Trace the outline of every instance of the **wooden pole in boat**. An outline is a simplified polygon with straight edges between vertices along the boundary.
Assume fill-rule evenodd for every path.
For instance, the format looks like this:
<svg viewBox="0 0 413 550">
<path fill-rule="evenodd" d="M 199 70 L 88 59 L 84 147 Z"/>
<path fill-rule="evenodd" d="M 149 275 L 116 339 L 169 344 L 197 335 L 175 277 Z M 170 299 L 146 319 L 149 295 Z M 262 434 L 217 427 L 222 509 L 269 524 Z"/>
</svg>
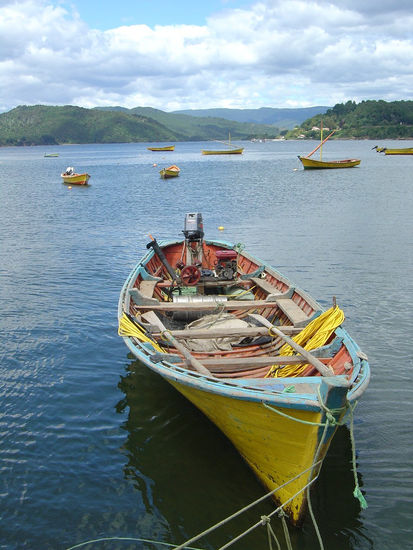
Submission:
<svg viewBox="0 0 413 550">
<path fill-rule="evenodd" d="M 323 123 L 321 119 L 320 130 L 320 140 L 321 144 L 320 149 L 320 161 L 322 161 L 322 152 L 323 134 Z"/>
<path fill-rule="evenodd" d="M 334 134 L 336 130 L 333 130 L 316 148 L 310 153 L 303 158 L 308 158 L 316 152 L 330 137 Z"/>
<path fill-rule="evenodd" d="M 333 370 L 325 365 L 319 360 L 289 337 L 271 323 L 264 317 L 260 315 L 254 314 L 250 314 L 250 317 L 254 318 L 267 327 L 274 333 L 282 339 L 305 358 L 311 364 L 319 371 L 322 376 L 334 376 Z"/>
</svg>

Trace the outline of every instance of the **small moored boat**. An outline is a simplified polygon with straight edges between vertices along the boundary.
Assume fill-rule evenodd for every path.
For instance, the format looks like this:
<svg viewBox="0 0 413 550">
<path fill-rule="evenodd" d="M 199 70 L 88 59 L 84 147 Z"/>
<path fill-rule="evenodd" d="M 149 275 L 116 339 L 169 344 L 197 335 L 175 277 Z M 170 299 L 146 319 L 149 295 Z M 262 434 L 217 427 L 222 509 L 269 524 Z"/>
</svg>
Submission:
<svg viewBox="0 0 413 550">
<path fill-rule="evenodd" d="M 383 148 L 385 155 L 413 155 L 413 148 Z"/>
<path fill-rule="evenodd" d="M 321 141 L 319 145 L 310 153 L 307 156 L 303 157 L 299 155 L 298 157 L 303 166 L 304 169 L 328 169 L 349 168 L 354 167 L 359 165 L 361 161 L 360 159 L 326 160 L 328 161 L 322 160 L 322 145 L 335 133 L 334 129 L 323 141 L 323 128 L 321 125 Z M 320 156 L 319 160 L 309 158 L 318 150 L 320 150 Z"/>
<path fill-rule="evenodd" d="M 221 142 L 228 146 L 228 149 L 208 150 L 201 150 L 202 155 L 217 155 L 238 154 L 242 154 L 244 150 L 244 148 L 235 148 L 231 146 L 231 137 L 229 133 L 229 139 L 228 143 L 225 142 Z"/>
<path fill-rule="evenodd" d="M 44 153 L 44 157 L 49 158 L 55 158 L 59 156 L 59 154 L 57 153 Z"/>
<path fill-rule="evenodd" d="M 155 147 L 147 147 L 148 150 L 153 151 L 174 151 L 175 146 L 173 145 L 169 145 L 171 146 Z"/>
<path fill-rule="evenodd" d="M 201 213 L 186 214 L 183 239 L 158 243 L 152 236 L 147 246 L 148 251 L 128 276 L 121 291 L 118 309 L 119 333 L 134 356 L 167 381 L 206 415 L 229 438 L 255 474 L 289 516 L 292 524 L 300 524 L 305 514 L 308 488 L 314 483 L 338 425 L 347 411 L 351 412 L 368 385 L 370 373 L 367 357 L 343 327 L 344 313 L 335 305 L 326 311 L 311 297 L 276 270 L 242 249 L 220 240 L 205 240 Z M 358 485 L 356 495 L 363 499 Z"/>
<path fill-rule="evenodd" d="M 176 165 L 172 165 L 168 167 L 161 170 L 160 171 L 160 175 L 163 179 L 175 177 L 179 176 L 180 172 L 180 168 Z"/>
<path fill-rule="evenodd" d="M 86 185 L 90 179 L 90 175 L 88 173 L 84 173 L 80 174 L 75 172 L 73 167 L 67 167 L 66 171 L 60 175 L 63 179 L 63 183 L 75 185 Z"/>
<path fill-rule="evenodd" d="M 353 167 L 359 165 L 361 161 L 358 159 L 350 159 L 338 160 L 324 161 L 298 156 L 302 164 L 304 169 L 342 168 L 348 168 Z"/>
<path fill-rule="evenodd" d="M 242 154 L 244 150 L 244 148 L 238 148 L 238 149 L 218 150 L 202 150 L 202 154 L 205 155 L 219 155 L 238 154 Z"/>
</svg>

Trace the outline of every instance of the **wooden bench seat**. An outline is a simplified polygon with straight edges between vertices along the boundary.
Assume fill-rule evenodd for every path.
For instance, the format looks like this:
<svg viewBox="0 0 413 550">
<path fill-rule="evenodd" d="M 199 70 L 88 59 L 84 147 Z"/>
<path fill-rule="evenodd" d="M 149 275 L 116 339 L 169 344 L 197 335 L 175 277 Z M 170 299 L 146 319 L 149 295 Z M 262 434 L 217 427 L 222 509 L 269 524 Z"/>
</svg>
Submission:
<svg viewBox="0 0 413 550">
<path fill-rule="evenodd" d="M 310 321 L 306 313 L 291 299 L 284 298 L 275 300 L 275 302 L 277 305 L 289 319 L 290 319 L 294 326 L 304 326 Z"/>
<path fill-rule="evenodd" d="M 218 298 L 216 301 L 192 302 L 182 303 L 184 302 L 159 302 L 153 305 L 139 305 L 139 309 L 147 311 L 148 310 L 168 312 L 181 311 L 214 311 L 219 309 L 228 310 L 245 310 L 261 308 L 275 308 L 276 304 L 274 301 L 260 300 L 240 301 L 234 300 L 227 300 L 223 301 Z"/>
<path fill-rule="evenodd" d="M 139 286 L 140 293 L 144 296 L 148 298 L 152 298 L 155 287 L 158 283 L 158 281 L 156 280 L 142 280 Z"/>
<path fill-rule="evenodd" d="M 270 283 L 265 279 L 257 277 L 251 277 L 251 282 L 252 282 L 258 287 L 272 295 L 282 295 L 283 293 L 277 288 Z"/>
</svg>

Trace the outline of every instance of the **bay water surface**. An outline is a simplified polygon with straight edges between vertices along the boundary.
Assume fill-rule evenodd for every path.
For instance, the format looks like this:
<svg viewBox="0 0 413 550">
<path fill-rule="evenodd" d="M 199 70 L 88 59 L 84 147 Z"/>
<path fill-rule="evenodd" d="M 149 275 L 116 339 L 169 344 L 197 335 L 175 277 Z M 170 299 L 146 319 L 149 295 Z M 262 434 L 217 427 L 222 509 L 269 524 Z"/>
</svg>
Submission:
<svg viewBox="0 0 413 550">
<path fill-rule="evenodd" d="M 332 141 L 325 145 L 322 158 L 361 158 L 359 168 L 304 172 L 296 156 L 310 152 L 317 144 L 306 141 L 244 143 L 243 156 L 202 156 L 200 151 L 211 143 L 177 143 L 173 153 L 152 153 L 145 144 L 82 145 L 0 149 L 0 549 L 64 550 L 86 541 L 113 538 L 84 546 L 87 550 L 157 548 L 153 540 L 177 545 L 215 524 L 264 494 L 263 488 L 224 436 L 200 413 L 163 380 L 133 359 L 117 332 L 117 304 L 121 287 L 129 272 L 146 251 L 149 233 L 159 240 L 181 238 L 185 212 L 203 212 L 206 238 L 219 238 L 238 243 L 294 281 L 327 308 L 335 295 L 346 316 L 345 327 L 368 356 L 372 371 L 371 383 L 356 409 L 354 430 L 359 481 L 369 507 L 362 511 L 353 494 L 350 431 L 344 426 L 338 429 L 311 497 L 325 550 L 384 550 L 413 548 L 413 450 L 412 413 L 413 393 L 412 336 L 413 260 L 413 156 L 387 157 L 372 150 L 375 141 Z M 274 509 L 269 501 L 193 544 L 196 548 L 218 549 Z M 314 550 L 320 547 L 309 517 L 301 529 L 289 528 L 294 550 Z M 70 188 L 61 182 L 60 173 L 68 166 L 91 173 L 90 186 Z M 269 548 L 266 527 L 259 527 L 232 547 L 243 550 Z M 158 170 L 174 163 L 182 169 L 179 178 L 162 181 Z M 275 518 L 271 525 L 282 542 L 282 524 Z M 412 142 L 385 142 L 377 145 L 412 147 Z M 45 151 L 59 153 L 58 158 L 44 158 Z"/>
</svg>

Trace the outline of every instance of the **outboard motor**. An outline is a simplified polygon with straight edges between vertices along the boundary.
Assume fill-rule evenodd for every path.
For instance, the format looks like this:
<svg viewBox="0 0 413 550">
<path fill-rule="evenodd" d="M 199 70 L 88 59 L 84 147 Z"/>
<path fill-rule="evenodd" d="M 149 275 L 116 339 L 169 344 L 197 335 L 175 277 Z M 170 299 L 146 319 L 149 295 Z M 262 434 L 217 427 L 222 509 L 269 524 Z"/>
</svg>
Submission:
<svg viewBox="0 0 413 550">
<path fill-rule="evenodd" d="M 203 226 L 202 213 L 188 213 L 185 217 L 184 228 L 183 232 L 186 240 L 189 242 L 197 241 L 201 241 L 204 235 Z"/>
</svg>

